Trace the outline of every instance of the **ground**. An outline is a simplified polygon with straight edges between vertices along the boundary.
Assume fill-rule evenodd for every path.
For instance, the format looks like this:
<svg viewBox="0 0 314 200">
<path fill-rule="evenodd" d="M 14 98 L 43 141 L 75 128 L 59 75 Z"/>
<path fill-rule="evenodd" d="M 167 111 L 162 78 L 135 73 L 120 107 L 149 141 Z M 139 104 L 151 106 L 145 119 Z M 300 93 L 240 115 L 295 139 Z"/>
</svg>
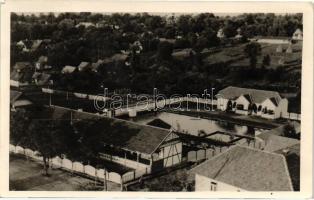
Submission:
<svg viewBox="0 0 314 200">
<path fill-rule="evenodd" d="M 42 174 L 43 170 L 41 163 L 32 160 L 28 160 L 24 157 L 19 155 L 10 154 L 10 167 L 9 174 L 10 190 L 15 190 L 22 191 L 20 190 L 41 191 L 71 191 L 94 190 L 103 190 L 103 186 L 99 182 L 95 187 L 95 181 L 58 169 L 53 169 L 49 171 L 50 176 L 45 176 Z M 111 191 L 120 191 L 120 185 L 111 182 L 107 182 L 108 190 Z"/>
</svg>

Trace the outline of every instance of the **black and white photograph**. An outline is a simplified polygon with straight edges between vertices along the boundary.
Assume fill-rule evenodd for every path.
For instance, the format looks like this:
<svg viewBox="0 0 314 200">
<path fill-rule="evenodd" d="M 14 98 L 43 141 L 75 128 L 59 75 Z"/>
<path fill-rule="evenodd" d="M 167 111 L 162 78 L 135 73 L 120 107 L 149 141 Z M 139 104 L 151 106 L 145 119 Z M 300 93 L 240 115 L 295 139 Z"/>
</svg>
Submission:
<svg viewBox="0 0 314 200">
<path fill-rule="evenodd" d="M 207 192 L 211 193 L 223 192 L 300 192 L 301 150 L 304 134 L 313 134 L 300 131 L 304 119 L 301 110 L 303 83 L 304 21 L 304 13 L 300 12 L 252 12 L 248 11 L 239 13 L 229 12 L 26 12 L 10 12 L 9 103 L 9 153 L 9 191 L 55 191 L 150 192 Z"/>
</svg>

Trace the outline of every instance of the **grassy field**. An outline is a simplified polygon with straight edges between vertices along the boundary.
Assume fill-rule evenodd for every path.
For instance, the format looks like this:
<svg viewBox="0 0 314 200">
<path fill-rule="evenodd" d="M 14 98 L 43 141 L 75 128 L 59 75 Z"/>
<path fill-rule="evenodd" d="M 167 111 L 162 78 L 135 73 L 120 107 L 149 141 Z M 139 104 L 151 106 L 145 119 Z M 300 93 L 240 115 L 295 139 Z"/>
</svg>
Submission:
<svg viewBox="0 0 314 200">
<path fill-rule="evenodd" d="M 260 66 L 262 63 L 264 55 L 270 55 L 271 61 L 269 68 L 275 68 L 279 66 L 279 61 L 282 60 L 285 67 L 292 67 L 297 69 L 301 67 L 302 51 L 302 45 L 301 43 L 292 44 L 293 53 L 285 53 L 285 51 L 288 47 L 288 44 L 282 45 L 283 53 L 277 53 L 276 50 L 279 45 L 275 44 L 261 44 L 262 50 L 261 54 L 262 55 L 258 56 L 257 66 Z M 236 67 L 239 66 L 249 66 L 249 60 L 244 53 L 244 48 L 246 44 L 243 44 L 232 47 L 222 48 L 221 50 L 214 53 L 208 55 L 204 58 L 204 62 L 208 64 L 221 63 L 219 62 L 230 63 L 230 66 Z"/>
<path fill-rule="evenodd" d="M 57 169 L 53 169 L 49 171 L 50 176 L 43 176 L 43 168 L 41 164 L 37 162 L 31 160 L 27 160 L 25 157 L 13 154 L 10 154 L 10 159 L 9 180 L 10 190 L 21 191 L 66 191 L 99 190 L 103 190 L 103 186 L 98 183 L 95 187 L 95 183 L 93 180 L 89 179 L 61 170 Z M 116 191 L 120 190 L 120 186 L 114 183 L 108 182 L 108 190 Z"/>
</svg>

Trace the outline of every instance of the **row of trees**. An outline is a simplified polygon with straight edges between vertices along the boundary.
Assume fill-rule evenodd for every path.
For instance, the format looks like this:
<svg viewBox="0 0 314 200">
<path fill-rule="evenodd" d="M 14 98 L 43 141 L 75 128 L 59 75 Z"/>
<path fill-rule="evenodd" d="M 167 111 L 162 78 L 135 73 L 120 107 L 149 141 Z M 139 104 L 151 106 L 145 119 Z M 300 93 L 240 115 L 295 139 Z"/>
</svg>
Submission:
<svg viewBox="0 0 314 200">
<path fill-rule="evenodd" d="M 10 143 L 14 145 L 18 145 L 38 151 L 43 158 L 45 175 L 48 175 L 49 164 L 48 161 L 56 156 L 61 156 L 66 155 L 67 158 L 97 166 L 98 153 L 103 149 L 102 136 L 101 131 L 91 131 L 90 126 L 93 122 L 88 120 L 72 123 L 68 120 L 47 120 L 43 118 L 41 119 L 34 117 L 36 115 L 33 111 L 29 111 L 22 109 L 20 109 L 15 112 L 11 112 L 10 121 Z M 107 124 L 109 129 L 109 124 Z"/>
</svg>

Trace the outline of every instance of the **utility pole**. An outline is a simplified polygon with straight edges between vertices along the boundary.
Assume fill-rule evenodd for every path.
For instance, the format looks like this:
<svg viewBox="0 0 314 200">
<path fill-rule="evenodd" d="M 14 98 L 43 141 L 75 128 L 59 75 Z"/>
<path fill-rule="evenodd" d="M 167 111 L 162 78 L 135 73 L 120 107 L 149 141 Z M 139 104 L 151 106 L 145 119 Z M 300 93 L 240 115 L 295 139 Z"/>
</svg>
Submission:
<svg viewBox="0 0 314 200">
<path fill-rule="evenodd" d="M 107 184 L 107 172 L 105 168 L 104 169 L 104 190 L 107 191 L 108 191 Z"/>
</svg>

